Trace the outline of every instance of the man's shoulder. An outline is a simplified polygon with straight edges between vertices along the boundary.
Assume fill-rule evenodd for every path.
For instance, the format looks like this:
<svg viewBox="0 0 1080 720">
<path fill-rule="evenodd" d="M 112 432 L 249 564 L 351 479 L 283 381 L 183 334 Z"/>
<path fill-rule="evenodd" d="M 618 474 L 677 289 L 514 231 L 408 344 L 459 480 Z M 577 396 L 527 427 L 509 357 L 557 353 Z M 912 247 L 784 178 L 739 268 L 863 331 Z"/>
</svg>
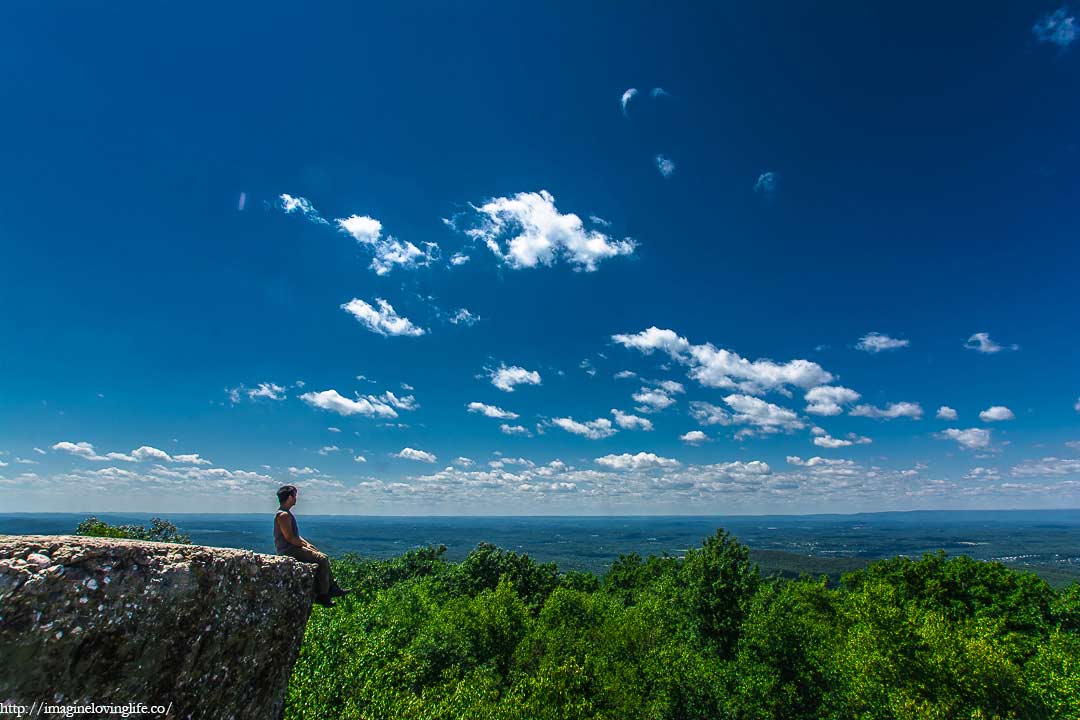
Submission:
<svg viewBox="0 0 1080 720">
<path fill-rule="evenodd" d="M 291 512 L 284 510 L 279 509 L 276 513 L 276 517 L 287 516 L 291 516 Z"/>
</svg>

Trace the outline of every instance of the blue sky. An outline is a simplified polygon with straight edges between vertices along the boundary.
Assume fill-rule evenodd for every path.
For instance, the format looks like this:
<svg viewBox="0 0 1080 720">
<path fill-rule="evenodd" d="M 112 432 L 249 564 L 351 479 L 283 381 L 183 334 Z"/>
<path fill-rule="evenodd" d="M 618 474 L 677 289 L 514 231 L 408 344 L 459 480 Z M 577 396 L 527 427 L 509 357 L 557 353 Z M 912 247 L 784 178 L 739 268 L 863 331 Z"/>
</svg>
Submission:
<svg viewBox="0 0 1080 720">
<path fill-rule="evenodd" d="M 1080 342 L 1077 294 L 1080 47 L 1074 10 L 1050 3 L 866 5 L 570 3 L 479 3 L 377 5 L 260 3 L 171 7 L 158 4 L 8 3 L 0 11 L 2 168 L 0 191 L 0 476 L 7 511 L 268 511 L 279 483 L 297 483 L 307 512 L 366 514 L 796 513 L 935 508 L 1077 507 L 1080 503 Z"/>
</svg>

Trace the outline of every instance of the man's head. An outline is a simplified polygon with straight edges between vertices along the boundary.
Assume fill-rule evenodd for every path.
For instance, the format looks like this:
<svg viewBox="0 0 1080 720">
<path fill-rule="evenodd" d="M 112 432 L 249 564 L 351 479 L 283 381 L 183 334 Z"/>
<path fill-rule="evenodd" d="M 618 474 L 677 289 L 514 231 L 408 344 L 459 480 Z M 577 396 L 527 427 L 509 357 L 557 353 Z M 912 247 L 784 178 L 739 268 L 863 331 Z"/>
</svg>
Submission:
<svg viewBox="0 0 1080 720">
<path fill-rule="evenodd" d="M 277 496 L 279 501 L 279 505 L 283 507 L 290 507 L 295 505 L 298 491 L 296 487 L 292 485 L 283 485 L 277 492 Z"/>
</svg>

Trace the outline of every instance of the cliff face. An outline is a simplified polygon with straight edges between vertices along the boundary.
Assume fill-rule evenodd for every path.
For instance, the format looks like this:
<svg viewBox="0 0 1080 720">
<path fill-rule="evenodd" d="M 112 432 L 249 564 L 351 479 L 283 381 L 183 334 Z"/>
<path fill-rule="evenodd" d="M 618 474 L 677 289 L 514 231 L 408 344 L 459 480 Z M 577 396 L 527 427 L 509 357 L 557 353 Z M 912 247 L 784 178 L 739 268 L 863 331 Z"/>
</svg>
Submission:
<svg viewBox="0 0 1080 720">
<path fill-rule="evenodd" d="M 139 703 L 172 707 L 169 718 L 248 718 L 264 720 L 280 717 L 285 689 L 300 647 L 311 608 L 312 568 L 289 558 L 221 548 L 69 536 L 0 536 L 0 703 L 114 704 Z"/>
</svg>

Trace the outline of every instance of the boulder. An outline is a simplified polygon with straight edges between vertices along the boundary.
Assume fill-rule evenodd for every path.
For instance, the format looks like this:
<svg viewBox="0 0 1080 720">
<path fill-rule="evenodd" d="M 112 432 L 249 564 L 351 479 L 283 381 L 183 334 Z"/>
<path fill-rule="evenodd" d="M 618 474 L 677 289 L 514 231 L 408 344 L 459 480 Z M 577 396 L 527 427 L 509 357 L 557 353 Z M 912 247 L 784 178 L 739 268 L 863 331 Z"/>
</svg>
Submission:
<svg viewBox="0 0 1080 720">
<path fill-rule="evenodd" d="M 142 703 L 148 706 L 168 706 L 170 718 L 248 718 L 263 720 L 281 717 L 286 686 L 301 645 L 311 607 L 313 568 L 291 558 L 223 548 L 77 536 L 0 536 L 0 703 L 30 706 L 34 701 L 65 705 Z"/>
</svg>

